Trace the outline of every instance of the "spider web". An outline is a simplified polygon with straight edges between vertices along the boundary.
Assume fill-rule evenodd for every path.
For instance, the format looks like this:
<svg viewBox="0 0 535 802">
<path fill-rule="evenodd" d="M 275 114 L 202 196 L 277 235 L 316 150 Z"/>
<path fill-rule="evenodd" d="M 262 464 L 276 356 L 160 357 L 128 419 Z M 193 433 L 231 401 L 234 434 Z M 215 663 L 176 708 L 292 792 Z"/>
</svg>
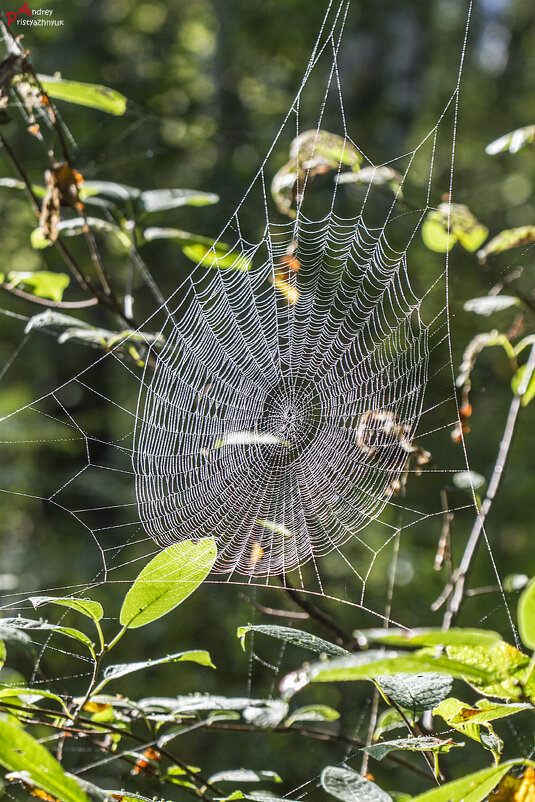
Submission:
<svg viewBox="0 0 535 802">
<path fill-rule="evenodd" d="M 352 139 L 346 125 L 338 58 L 349 4 L 331 2 L 296 97 L 251 185 L 211 251 L 167 299 L 147 274 L 157 305 L 139 330 L 151 333 L 143 375 L 114 351 L 91 361 L 80 373 L 4 419 L 5 440 L 13 444 L 13 420 L 27 421 L 29 429 L 50 424 L 54 441 L 81 444 L 81 462 L 50 478 L 51 493 L 39 501 L 63 510 L 96 541 L 102 560 L 101 582 L 129 547 L 152 538 L 157 546 L 215 535 L 219 549 L 215 571 L 228 575 L 226 581 L 269 583 L 271 577 L 296 574 L 299 586 L 323 593 L 321 558 L 334 553 L 359 584 L 363 604 L 367 581 L 382 553 L 403 530 L 452 510 L 413 507 L 410 486 L 419 482 L 416 497 L 438 475 L 467 470 L 464 455 L 454 451 L 452 465 L 425 465 L 425 475 L 413 457 L 444 452 L 450 429 L 458 423 L 450 350 L 447 293 L 448 258 L 418 291 L 411 286 L 409 248 L 431 204 L 437 143 L 450 150 L 452 182 L 456 118 L 464 49 L 456 84 L 440 118 L 414 150 L 383 164 L 374 164 Z M 290 139 L 296 166 L 293 221 L 284 223 L 271 197 L 270 184 Z M 90 430 L 71 408 L 70 394 L 94 396 L 113 415 L 116 434 L 111 442 Z M 87 486 L 103 486 L 110 471 L 124 480 L 130 503 L 83 506 L 76 504 Z M 301 108 L 311 106 L 306 91 L 319 79 L 326 85 L 314 130 L 304 124 Z M 327 113 L 329 129 L 340 143 L 335 164 L 322 179 L 323 129 Z M 352 195 L 346 191 L 348 156 L 357 155 L 368 178 Z M 407 205 L 402 194 L 412 170 L 419 173 L 422 206 Z M 248 240 L 241 219 L 252 207 L 257 217 L 258 239 Z M 377 193 L 376 185 L 387 170 L 397 178 L 390 191 Z M 425 402 L 429 375 L 443 393 Z M 114 395 L 99 379 L 105 371 L 114 375 L 107 386 L 122 389 Z M 225 242 L 225 265 L 220 268 L 218 242 Z"/>
<path fill-rule="evenodd" d="M 470 469 L 465 449 L 451 444 L 451 430 L 460 425 L 454 381 L 448 299 L 448 258 L 434 259 L 424 277 L 411 273 L 411 247 L 427 212 L 436 206 L 438 192 L 452 192 L 458 104 L 466 40 L 462 45 L 459 71 L 442 114 L 413 150 L 378 165 L 364 153 L 346 125 L 339 57 L 349 3 L 332 1 L 329 7 L 296 97 L 265 158 L 237 208 L 213 248 L 171 295 L 164 295 L 148 271 L 144 275 L 154 299 L 139 332 L 147 337 L 143 369 L 135 366 L 117 349 L 105 354 L 90 349 L 84 368 L 3 417 L 0 431 L 12 454 L 25 454 L 41 442 L 46 450 L 63 449 L 54 470 L 39 481 L 49 492 L 37 495 L 15 475 L 3 489 L 8 499 L 22 497 L 42 515 L 68 522 L 71 539 L 90 537 L 98 560 L 76 568 L 75 579 L 60 589 L 84 593 L 89 589 L 129 581 L 147 557 L 169 543 L 214 536 L 219 556 L 211 580 L 218 595 L 224 585 L 255 586 L 253 602 L 257 607 L 262 589 L 293 586 L 313 598 L 341 602 L 360 616 L 358 625 L 399 622 L 392 612 L 394 592 L 411 582 L 415 572 L 401 551 L 403 534 L 425 533 L 427 566 L 452 514 L 476 511 L 475 495 L 456 495 L 452 504 L 443 491 L 453 474 Z M 294 219 L 285 221 L 271 196 L 270 186 L 292 141 L 295 161 Z M 316 167 L 325 128 L 343 142 L 335 164 L 324 174 Z M 251 688 L 256 670 L 271 672 L 273 693 L 285 652 L 265 660 L 252 645 L 249 652 Z M 348 180 L 348 153 L 357 153 L 369 180 L 359 185 Z M 438 152 L 450 163 L 449 186 L 435 187 L 434 174 Z M 310 118 L 309 88 L 321 78 L 326 86 L 322 102 Z M 26 592 L 6 594 L 5 611 L 27 610 Z M 404 190 L 415 174 L 420 192 L 418 204 L 406 202 Z M 397 176 L 393 188 L 379 184 L 383 176 Z M 257 220 L 254 232 L 242 221 Z M 98 418 L 87 412 L 97 405 Z"/>
</svg>

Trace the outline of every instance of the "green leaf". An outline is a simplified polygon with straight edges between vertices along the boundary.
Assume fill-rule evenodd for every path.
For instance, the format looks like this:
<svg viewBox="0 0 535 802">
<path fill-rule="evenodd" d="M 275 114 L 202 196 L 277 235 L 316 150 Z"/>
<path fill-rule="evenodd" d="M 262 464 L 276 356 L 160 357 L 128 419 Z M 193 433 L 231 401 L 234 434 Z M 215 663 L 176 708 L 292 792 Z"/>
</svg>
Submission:
<svg viewBox="0 0 535 802">
<path fill-rule="evenodd" d="M 504 699 L 520 699 L 522 695 L 520 683 L 524 678 L 529 661 L 528 656 L 524 654 L 508 643 L 501 641 L 490 646 L 448 646 L 446 650 L 449 657 L 456 661 L 460 661 L 468 666 L 482 670 L 486 675 L 486 679 L 465 675 L 466 681 L 482 694 L 488 696 L 494 696 Z"/>
<path fill-rule="evenodd" d="M 192 206 L 202 206 L 214 204 L 219 201 L 219 196 L 213 193 L 203 192 L 196 190 L 176 188 L 172 189 L 150 190 L 142 192 L 140 196 L 142 207 L 147 213 L 169 210 L 187 205 Z"/>
<path fill-rule="evenodd" d="M 26 191 L 26 185 L 23 181 L 16 179 L 7 177 L 0 179 L 0 188 L 12 188 L 21 191 Z M 40 199 L 44 198 L 46 194 L 46 189 L 44 186 L 31 184 L 31 187 L 33 194 Z"/>
<path fill-rule="evenodd" d="M 117 238 L 120 243 L 126 250 L 130 250 L 131 246 L 131 241 L 128 235 L 117 226 L 110 222 L 96 217 L 87 217 L 87 219 L 80 217 L 63 220 L 57 226 L 58 233 L 64 236 L 75 236 L 84 235 L 88 226 L 93 232 L 112 234 Z"/>
<path fill-rule="evenodd" d="M 285 726 L 290 727 L 294 722 L 305 721 L 332 721 L 340 718 L 340 714 L 330 706 L 319 704 L 313 704 L 298 708 L 289 715 L 285 722 Z"/>
<path fill-rule="evenodd" d="M 273 521 L 265 519 L 256 519 L 255 523 L 260 526 L 273 533 L 278 535 L 282 535 L 283 537 L 292 538 L 293 536 L 292 532 L 285 526 L 277 523 Z"/>
<path fill-rule="evenodd" d="M 389 645 L 410 646 L 418 647 L 425 646 L 444 646 L 452 644 L 483 645 L 489 645 L 501 640 L 501 635 L 491 630 L 487 630 L 471 628 L 454 628 L 445 631 L 431 628 L 405 629 L 399 628 L 360 630 L 355 630 L 354 635 L 361 646 L 369 642 L 382 643 Z"/>
<path fill-rule="evenodd" d="M 535 226 L 529 225 L 502 231 L 488 242 L 485 247 L 477 252 L 477 256 L 480 263 L 484 264 L 488 256 L 531 243 L 535 240 Z"/>
<path fill-rule="evenodd" d="M 529 703 L 513 704 L 501 704 L 486 699 L 482 699 L 477 702 L 475 707 L 468 706 L 461 703 L 461 707 L 455 715 L 448 720 L 453 724 L 457 724 L 467 722 L 472 723 L 485 723 L 510 716 L 528 709 L 533 709 Z"/>
<path fill-rule="evenodd" d="M 127 100 L 125 96 L 115 90 L 102 85 L 93 84 L 67 80 L 55 76 L 39 75 L 37 76 L 45 91 L 51 98 L 97 109 L 116 116 L 125 114 Z"/>
<path fill-rule="evenodd" d="M 79 612 L 95 621 L 100 621 L 104 612 L 101 603 L 89 599 L 74 597 L 63 597 L 41 596 L 29 597 L 29 600 L 36 609 L 44 604 L 53 603 L 70 608 Z"/>
<path fill-rule="evenodd" d="M 298 183 L 301 187 L 305 187 L 305 178 L 311 179 L 317 174 L 322 174 L 330 170 L 337 170 L 342 165 L 351 167 L 356 173 L 362 160 L 362 156 L 352 143 L 342 137 L 320 129 L 312 129 L 302 133 L 291 142 L 289 153 L 289 160 L 274 176 L 271 187 L 271 193 L 280 212 L 294 218 L 296 213 L 292 207 L 296 201 L 296 191 Z"/>
<path fill-rule="evenodd" d="M 414 674 L 401 673 L 393 676 L 377 676 L 376 681 L 382 692 L 401 707 L 414 714 L 430 710 L 447 697 L 451 690 L 453 679 L 446 674 L 434 674 L 430 673 Z"/>
<path fill-rule="evenodd" d="M 355 771 L 337 766 L 327 766 L 321 773 L 320 779 L 321 785 L 328 794 L 344 802 L 392 802 L 392 798 L 374 783 L 362 777 Z"/>
<path fill-rule="evenodd" d="M 493 141 L 486 146 L 485 151 L 488 155 L 495 155 L 502 152 L 507 152 L 515 153 L 526 146 L 535 142 L 535 125 L 529 125 L 510 132 Z"/>
<path fill-rule="evenodd" d="M 454 486 L 463 490 L 477 490 L 484 486 L 486 482 L 485 477 L 478 473 L 473 471 L 461 471 L 454 473 L 452 478 Z M 472 639 L 465 642 L 476 646 L 476 641 Z M 490 630 L 488 634 L 496 635 L 495 641 L 496 640 L 500 639 L 497 633 L 491 633 Z M 480 643 L 484 643 L 485 641 L 481 639 Z M 490 639 L 487 643 L 491 642 Z M 484 634 L 486 631 L 482 631 Z"/>
<path fill-rule="evenodd" d="M 518 623 L 520 636 L 524 645 L 531 649 L 535 649 L 535 580 L 532 580 L 528 587 L 521 594 L 518 605 Z"/>
<path fill-rule="evenodd" d="M 527 366 L 523 364 L 514 374 L 511 381 L 511 388 L 514 394 L 517 395 L 523 387 L 525 379 Z M 528 384 L 522 394 L 521 403 L 522 406 L 527 406 L 535 396 L 535 371 L 532 371 Z"/>
<path fill-rule="evenodd" d="M 248 769 L 239 769 L 218 772 L 209 777 L 208 783 L 217 784 L 221 782 L 234 782 L 238 783 L 247 782 L 245 783 L 265 781 L 278 783 L 283 782 L 281 778 L 276 772 L 268 770 L 255 771 Z"/>
<path fill-rule="evenodd" d="M 395 740 L 383 742 L 364 747 L 360 750 L 367 753 L 376 760 L 380 761 L 394 750 L 421 752 L 430 751 L 438 753 L 446 753 L 455 747 L 461 747 L 465 744 L 454 742 L 450 739 L 445 740 L 435 737 L 425 737 L 421 737 L 403 738 Z"/>
<path fill-rule="evenodd" d="M 27 333 L 35 328 L 60 328 L 75 327 L 91 329 L 91 326 L 83 321 L 68 315 L 63 314 L 51 309 L 49 309 L 44 312 L 38 314 L 30 318 L 25 328 L 25 333 Z"/>
<path fill-rule="evenodd" d="M 511 761 L 475 772 L 459 779 L 428 791 L 413 798 L 412 802 L 481 802 L 494 788 L 510 769 L 516 766 L 528 765 L 535 766 L 533 761 L 520 759 Z"/>
<path fill-rule="evenodd" d="M 168 547 L 150 561 L 140 573 L 124 599 L 120 614 L 120 623 L 126 628 L 137 628 L 147 624 L 171 611 L 189 596 L 203 581 L 209 573 L 217 557 L 216 545 L 213 538 L 206 538 L 196 543 L 186 540 Z"/>
<path fill-rule="evenodd" d="M 84 633 L 76 629 L 57 625 L 44 621 L 36 621 L 32 619 L 26 619 L 21 617 L 2 619 L 2 626 L 7 628 L 11 627 L 15 629 L 28 630 L 39 630 L 52 631 L 78 641 L 88 648 L 90 652 L 94 655 L 94 645 L 88 636 Z"/>
<path fill-rule="evenodd" d="M 79 195 L 82 200 L 86 200 L 97 195 L 103 195 L 110 198 L 114 201 L 135 201 L 141 197 L 141 190 L 121 183 L 101 180 L 85 180 L 79 189 Z"/>
<path fill-rule="evenodd" d="M 386 187 L 396 195 L 401 196 L 400 188 L 403 181 L 403 176 L 398 172 L 392 168 L 387 166 L 361 168 L 358 172 L 342 172 L 337 178 L 337 183 L 354 183 L 366 186 Z"/>
<path fill-rule="evenodd" d="M 182 662 L 194 662 L 204 666 L 215 668 L 211 660 L 210 654 L 204 650 L 191 650 L 168 655 L 162 658 L 137 662 L 118 664 L 108 666 L 104 671 L 104 679 L 95 690 L 96 694 L 111 680 L 133 673 L 163 664 Z"/>
<path fill-rule="evenodd" d="M 208 247 L 201 244 L 183 246 L 183 252 L 191 261 L 204 267 L 208 267 L 220 269 L 229 269 L 245 271 L 250 270 L 251 264 L 251 260 L 241 251 L 232 251 L 226 252 L 215 246 Z"/>
<path fill-rule="evenodd" d="M 442 203 L 436 209 L 429 212 L 422 226 L 422 238 L 426 247 L 433 251 L 444 253 L 450 250 L 457 241 L 467 250 L 471 252 L 475 251 L 482 245 L 488 234 L 488 229 L 477 220 L 466 205 Z"/>
<path fill-rule="evenodd" d="M 39 297 L 59 302 L 63 299 L 63 294 L 70 282 L 69 276 L 65 274 L 52 272 L 43 270 L 34 272 L 16 271 L 11 271 L 7 274 L 6 285 L 9 287 L 19 287 Z"/>
<path fill-rule="evenodd" d="M 40 744 L 21 728 L 0 720 L 0 763 L 10 771 L 27 773 L 32 783 L 63 802 L 89 802 L 88 797 L 73 778 L 66 775 L 58 761 Z"/>
<path fill-rule="evenodd" d="M 503 746 L 501 740 L 497 737 L 488 721 L 478 722 L 468 718 L 464 719 L 463 714 L 467 709 L 463 702 L 455 698 L 449 698 L 440 703 L 433 711 L 433 714 L 442 717 L 448 725 L 464 735 L 481 744 L 483 747 L 488 749 L 494 754 L 496 762 L 498 762 Z M 486 731 L 481 729 L 482 726 L 486 728 Z"/>
<path fill-rule="evenodd" d="M 0 669 L 4 665 L 7 654 L 6 649 L 4 642 L 0 639 Z"/>
<path fill-rule="evenodd" d="M 294 628 L 272 625 L 248 625 L 237 628 L 237 636 L 241 641 L 242 647 L 245 651 L 245 637 L 248 632 L 258 632 L 288 643 L 301 647 L 315 653 L 326 654 L 332 656 L 346 655 L 350 653 L 341 647 L 309 633 Z"/>
<path fill-rule="evenodd" d="M 501 346 L 510 360 L 512 364 L 515 364 L 516 354 L 514 349 L 506 335 L 501 333 L 494 329 L 493 331 L 481 333 L 472 338 L 464 351 L 462 361 L 456 381 L 456 385 L 460 387 L 467 383 L 479 355 L 485 348 L 493 346 Z"/>
<path fill-rule="evenodd" d="M 489 316 L 496 312 L 502 311 L 511 307 L 519 305 L 519 301 L 516 297 L 503 295 L 491 295 L 472 299 L 465 302 L 463 307 L 465 311 L 471 311 L 478 315 Z"/>
<path fill-rule="evenodd" d="M 0 688 L 0 699 L 14 697 L 24 697 L 24 703 L 30 705 L 43 698 L 53 700 L 58 702 L 65 712 L 69 715 L 69 711 L 63 699 L 58 695 L 47 690 L 31 688 L 24 686 L 9 685 L 5 687 Z"/>
<path fill-rule="evenodd" d="M 377 650 L 370 650 L 359 654 L 322 661 L 304 667 L 285 676 L 279 687 L 284 698 L 289 698 L 311 682 L 321 682 L 375 680 L 378 676 L 405 673 L 416 674 L 427 672 L 448 674 L 454 677 L 474 682 L 479 681 L 482 685 L 489 684 L 502 675 L 495 665 L 492 672 L 479 667 L 475 664 L 433 655 L 424 650 L 410 654 Z"/>
</svg>

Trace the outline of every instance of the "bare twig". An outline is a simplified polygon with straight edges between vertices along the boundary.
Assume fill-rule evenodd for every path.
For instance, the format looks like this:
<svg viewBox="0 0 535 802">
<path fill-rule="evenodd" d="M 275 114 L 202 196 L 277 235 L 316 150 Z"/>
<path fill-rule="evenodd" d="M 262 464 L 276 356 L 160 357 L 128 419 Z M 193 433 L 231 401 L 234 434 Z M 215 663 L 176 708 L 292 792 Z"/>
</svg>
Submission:
<svg viewBox="0 0 535 802">
<path fill-rule="evenodd" d="M 78 301 L 56 301 L 39 297 L 20 289 L 17 287 L 13 287 L 4 282 L 0 285 L 2 289 L 12 294 L 31 302 L 48 308 L 63 309 L 80 309 L 94 306 L 99 304 L 98 298 L 94 298 Z"/>
<path fill-rule="evenodd" d="M 264 606 L 258 603 L 240 592 L 237 596 L 258 612 L 268 615 L 278 617 L 289 619 L 310 619 L 310 613 L 278 609 Z"/>
<path fill-rule="evenodd" d="M 535 368 L 535 344 L 531 350 L 521 382 L 511 402 L 497 457 L 484 501 L 474 523 L 460 563 L 441 597 L 444 600 L 449 597 L 448 606 L 443 619 L 443 629 L 447 630 L 454 624 L 466 594 L 465 590 L 466 582 L 470 573 L 481 535 L 484 531 L 485 522 L 499 487 L 511 446 L 518 416 L 521 407 L 522 397 L 528 386 Z M 435 610 L 439 604 L 438 599 L 434 606 Z"/>
<path fill-rule="evenodd" d="M 351 651 L 359 651 L 358 641 L 340 626 L 331 615 L 302 595 L 293 587 L 288 578 L 284 577 L 278 577 L 280 583 L 284 588 L 289 597 L 304 611 L 324 627 L 334 638 L 336 643 Z"/>
</svg>

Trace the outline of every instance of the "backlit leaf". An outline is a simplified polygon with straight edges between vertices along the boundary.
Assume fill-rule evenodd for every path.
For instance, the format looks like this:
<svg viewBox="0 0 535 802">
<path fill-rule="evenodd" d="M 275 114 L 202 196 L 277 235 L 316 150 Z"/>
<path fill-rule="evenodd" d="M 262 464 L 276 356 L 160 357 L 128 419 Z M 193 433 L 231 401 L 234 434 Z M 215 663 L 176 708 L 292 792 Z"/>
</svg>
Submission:
<svg viewBox="0 0 535 802">
<path fill-rule="evenodd" d="M 120 615 L 120 623 L 127 628 L 135 628 L 143 626 L 164 615 L 182 602 L 200 585 L 209 573 L 218 555 L 214 538 L 205 538 L 196 543 L 186 540 L 168 547 L 151 560 L 142 570 L 124 599 Z"/>
<path fill-rule="evenodd" d="M 481 802 L 495 787 L 501 779 L 511 768 L 521 765 L 535 765 L 532 761 L 520 760 L 512 760 L 502 764 L 481 770 L 465 776 L 460 779 L 450 782 L 419 795 L 413 798 L 412 802 Z"/>
<path fill-rule="evenodd" d="M 483 264 L 486 260 L 488 255 L 496 254 L 507 250 L 531 243 L 535 240 L 535 226 L 524 226 L 502 231 L 488 242 L 483 249 L 479 250 L 477 254 L 478 260 Z"/>
<path fill-rule="evenodd" d="M 482 670 L 487 674 L 487 679 L 465 676 L 466 681 L 482 694 L 488 696 L 493 696 L 505 699 L 520 699 L 522 695 L 522 690 L 519 683 L 524 677 L 530 658 L 508 643 L 501 641 L 489 646 L 448 646 L 446 650 L 449 657 L 453 659 Z"/>
<path fill-rule="evenodd" d="M 140 196 L 141 201 L 144 211 L 148 213 L 173 209 L 186 205 L 193 206 L 202 206 L 214 204 L 219 201 L 219 196 L 213 193 L 204 192 L 188 189 L 174 188 L 172 189 L 150 190 L 142 192 Z"/>
<path fill-rule="evenodd" d="M 467 250 L 471 252 L 475 251 L 482 245 L 488 234 L 488 229 L 477 220 L 466 205 L 441 203 L 436 210 L 429 211 L 422 226 L 422 236 L 424 243 L 430 250 L 443 253 L 449 251 L 457 241 Z"/>
<path fill-rule="evenodd" d="M 192 650 L 169 655 L 156 659 L 130 663 L 117 664 L 109 666 L 104 670 L 104 681 L 100 683 L 97 690 L 99 690 L 112 679 L 116 679 L 123 676 L 163 664 L 182 662 L 194 662 L 204 666 L 215 668 L 211 660 L 210 654 L 204 650 Z"/>
<path fill-rule="evenodd" d="M 470 311 L 480 315 L 488 316 L 494 313 L 519 305 L 519 301 L 516 297 L 503 295 L 495 295 L 471 299 L 465 302 L 463 307 L 465 311 Z"/>
<path fill-rule="evenodd" d="M 511 381 L 511 388 L 514 394 L 518 394 L 525 382 L 526 370 L 527 369 L 526 365 L 522 365 L 514 374 Z M 533 371 L 527 385 L 522 394 L 521 405 L 526 407 L 535 396 L 535 371 Z"/>
<path fill-rule="evenodd" d="M 61 766 L 48 750 L 22 729 L 7 722 L 0 720 L 0 763 L 10 771 L 25 772 L 32 783 L 63 802 L 89 802 L 88 798 L 82 789 L 72 777 L 66 775 Z"/>
<path fill-rule="evenodd" d="M 524 645 L 531 649 L 535 649 L 535 580 L 532 580 L 528 587 L 522 593 L 518 605 L 518 620 L 519 632 Z"/>
<path fill-rule="evenodd" d="M 294 722 L 313 721 L 332 721 L 340 718 L 340 713 L 329 706 L 319 704 L 315 704 L 301 707 L 292 712 L 285 721 L 285 726 L 291 726 Z"/>
<path fill-rule="evenodd" d="M 369 746 L 363 747 L 361 751 L 367 752 L 373 758 L 380 761 L 393 751 L 399 750 L 420 752 L 431 751 L 439 753 L 449 752 L 452 748 L 465 746 L 464 744 L 455 742 L 450 739 L 442 739 L 430 736 L 426 737 L 421 737 L 403 738 L 395 740 L 382 742 Z"/>
<path fill-rule="evenodd" d="M 115 115 L 123 115 L 126 109 L 127 98 L 115 90 L 102 85 L 66 80 L 59 77 L 43 75 L 37 75 L 45 91 L 51 98 L 97 109 Z"/>
<path fill-rule="evenodd" d="M 67 607 L 77 611 L 87 616 L 95 621 L 100 621 L 104 612 L 101 604 L 93 600 L 75 597 L 63 597 L 41 596 L 36 596 L 29 599 L 33 606 L 36 608 L 48 603 L 52 603 Z"/>
<path fill-rule="evenodd" d="M 69 276 L 63 273 L 57 273 L 43 270 L 34 272 L 16 271 L 10 271 L 7 275 L 5 282 L 8 287 L 19 287 L 24 290 L 39 297 L 59 302 L 63 299 L 63 294 L 70 282 Z"/>
<path fill-rule="evenodd" d="M 493 141 L 486 146 L 485 151 L 488 155 L 495 155 L 501 152 L 508 152 L 515 153 L 535 141 L 535 125 L 530 125 L 515 130 L 504 135 Z"/>
</svg>

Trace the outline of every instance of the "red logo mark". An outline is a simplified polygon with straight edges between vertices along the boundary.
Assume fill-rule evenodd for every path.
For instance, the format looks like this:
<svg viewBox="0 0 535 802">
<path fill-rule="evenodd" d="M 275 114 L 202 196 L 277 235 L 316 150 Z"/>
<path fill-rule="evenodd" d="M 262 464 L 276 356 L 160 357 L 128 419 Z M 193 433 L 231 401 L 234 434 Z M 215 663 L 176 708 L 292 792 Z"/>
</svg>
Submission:
<svg viewBox="0 0 535 802">
<path fill-rule="evenodd" d="M 6 12 L 8 23 L 8 28 L 13 20 L 14 22 L 20 14 L 24 13 L 30 16 L 32 15 L 32 11 L 28 7 L 27 1 L 17 12 Z"/>
</svg>

